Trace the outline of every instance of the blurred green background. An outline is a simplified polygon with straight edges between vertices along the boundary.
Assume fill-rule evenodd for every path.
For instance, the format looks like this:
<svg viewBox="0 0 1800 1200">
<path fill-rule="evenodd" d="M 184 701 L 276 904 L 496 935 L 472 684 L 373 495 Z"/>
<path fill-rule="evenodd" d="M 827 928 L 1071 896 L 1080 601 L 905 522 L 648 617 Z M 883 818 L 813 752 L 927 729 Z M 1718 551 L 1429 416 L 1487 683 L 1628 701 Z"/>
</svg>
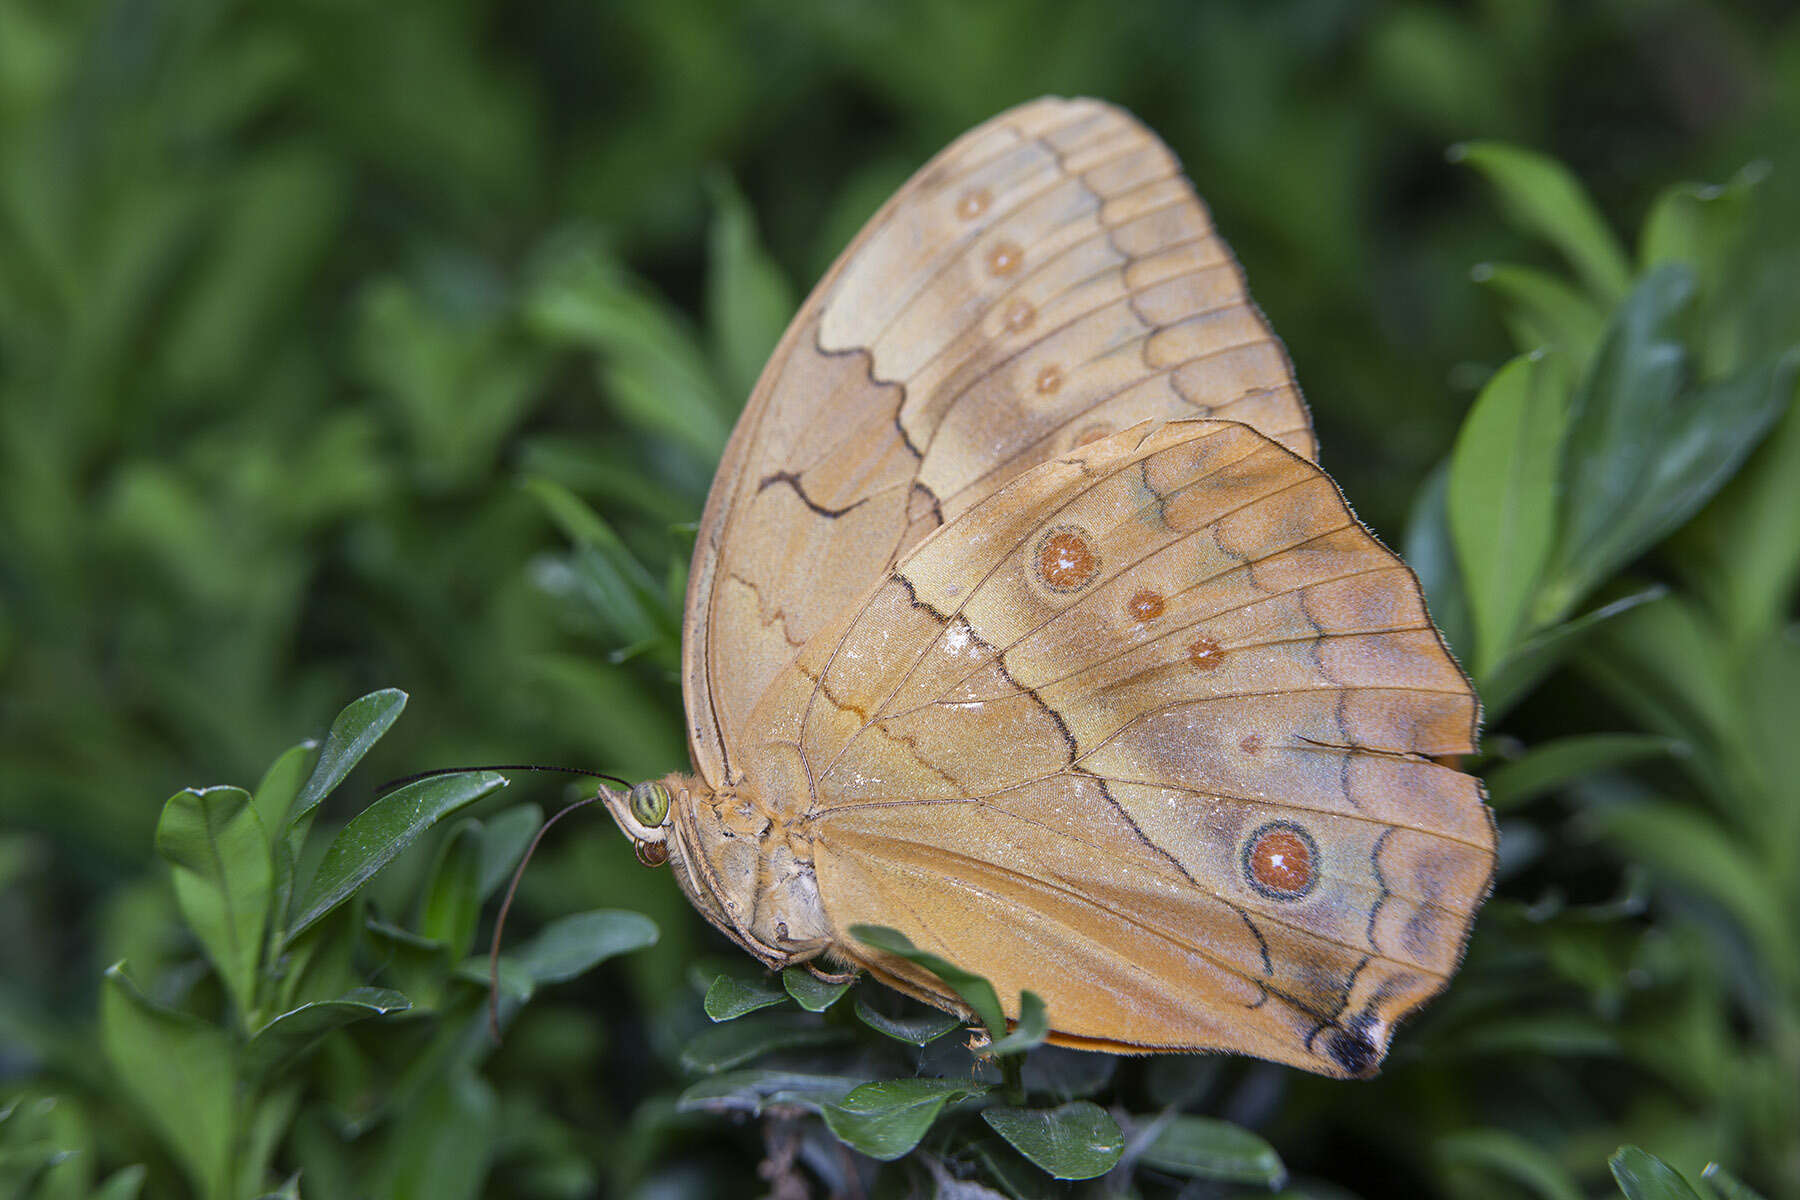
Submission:
<svg viewBox="0 0 1800 1200">
<path fill-rule="evenodd" d="M 328 813 L 341 821 L 385 778 L 442 766 L 530 760 L 650 776 L 685 765 L 670 621 L 717 449 L 790 308 L 884 197 L 951 137 L 1009 105 L 1043 93 L 1092 94 L 1124 104 L 1163 136 L 1186 165 L 1295 362 L 1331 469 L 1365 520 L 1397 546 L 1421 483 L 1448 451 L 1474 395 L 1514 349 L 1499 307 L 1470 274 L 1490 260 L 1556 263 L 1446 149 L 1468 139 L 1505 139 L 1563 161 L 1625 237 L 1671 183 L 1728 180 L 1750 161 L 1767 161 L 1746 296 L 1747 339 L 1772 346 L 1797 328 L 1788 282 L 1800 276 L 1800 17 L 1773 0 L 1140 3 L 586 2 L 0 0 L 0 1096 L 58 1094 L 106 1114 L 107 1066 L 84 1046 L 104 966 L 128 954 L 140 980 L 191 955 L 151 842 L 163 799 L 187 785 L 255 782 L 270 761 L 357 695 L 391 685 L 411 694 L 410 711 Z M 1237 1065 L 1211 1110 L 1264 1130 L 1293 1168 L 1366 1194 L 1545 1195 L 1527 1172 L 1433 1152 L 1419 1122 L 1502 1126 L 1599 1186 L 1608 1152 L 1633 1137 L 1688 1167 L 1722 1156 L 1774 1195 L 1800 1195 L 1800 1145 L 1723 1108 L 1715 1066 L 1655 1060 L 1673 1035 L 1578 1002 L 1592 1019 L 1498 1038 L 1480 1053 L 1514 1055 L 1502 1086 L 1483 1086 L 1483 1059 L 1361 1091 Z M 760 1134 L 713 1119 L 666 1131 L 676 1049 L 700 1019 L 689 968 L 729 949 L 685 911 L 667 875 L 644 876 L 601 818 L 567 825 L 525 878 L 523 924 L 610 904 L 651 913 L 663 941 L 538 1003 L 489 1067 L 502 1095 L 489 1195 L 756 1192 Z M 1677 853 L 1655 904 L 1537 955 L 1570 960 L 1558 993 L 1638 985 L 1638 949 L 1681 956 L 1698 926 Z M 1662 728 L 1593 678 L 1563 673 L 1505 720 L 1503 751 L 1560 731 Z M 1699 1036 L 1796 1064 L 1792 1011 L 1775 1047 L 1744 991 L 1767 986 L 1753 957 L 1707 962 L 1722 997 Z M 1502 896 L 1599 904 L 1618 892 L 1635 854 L 1593 841 Z M 178 1172 L 127 1121 L 89 1147 L 94 1171 L 149 1160 L 153 1195 L 181 1195 Z M 618 536 L 600 569 L 569 551 L 567 498 L 581 498 Z M 1517 826 L 1530 855 L 1581 826 L 1560 809 Z M 1607 981 L 1595 982 L 1580 938 L 1606 943 Z M 1606 1081 L 1571 1097 L 1558 1082 L 1578 1068 Z M 560 798 L 554 783 L 518 782 L 542 803 Z M 1494 934 L 1493 955 L 1528 953 Z"/>
</svg>

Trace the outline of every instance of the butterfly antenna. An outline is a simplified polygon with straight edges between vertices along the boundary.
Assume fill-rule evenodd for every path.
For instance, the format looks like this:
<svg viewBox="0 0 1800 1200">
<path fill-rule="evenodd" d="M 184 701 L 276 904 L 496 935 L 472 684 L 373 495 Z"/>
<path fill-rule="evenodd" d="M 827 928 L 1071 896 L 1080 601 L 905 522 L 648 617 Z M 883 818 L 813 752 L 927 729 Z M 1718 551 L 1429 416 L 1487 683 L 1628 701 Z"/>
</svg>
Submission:
<svg viewBox="0 0 1800 1200">
<path fill-rule="evenodd" d="M 600 799 L 597 794 L 571 803 L 546 820 L 533 837 L 513 874 L 498 914 L 490 948 L 490 982 L 489 1027 L 491 1037 L 497 1043 L 501 1040 L 498 1017 L 498 998 L 499 994 L 498 961 L 504 926 L 525 869 L 545 834 L 566 815 Z M 580 775 L 607 781 L 629 789 L 631 782 L 614 775 L 583 768 L 529 764 L 500 764 L 477 767 L 438 768 L 391 780 L 380 786 L 376 793 L 379 798 L 412 783 L 431 778 L 477 771 L 530 771 Z"/>
<path fill-rule="evenodd" d="M 378 798 L 400 788 L 422 780 L 442 776 L 482 771 L 527 771 L 572 774 L 596 778 L 614 783 L 627 788 L 632 786 L 630 782 L 613 775 L 583 768 L 530 764 L 501 764 L 472 767 L 455 767 L 434 769 L 390 780 L 379 786 L 375 791 Z"/>
<path fill-rule="evenodd" d="M 491 1038 L 497 1043 L 501 1040 L 498 1015 L 499 980 L 498 973 L 498 962 L 504 926 L 526 867 L 541 841 L 551 828 L 566 815 L 595 802 L 600 797 L 596 794 L 570 803 L 546 820 L 533 837 L 513 874 L 497 916 L 490 949 L 490 978 L 489 1029 Z M 629 785 L 613 776 L 584 771 L 579 773 L 615 781 L 625 786 Z"/>
</svg>

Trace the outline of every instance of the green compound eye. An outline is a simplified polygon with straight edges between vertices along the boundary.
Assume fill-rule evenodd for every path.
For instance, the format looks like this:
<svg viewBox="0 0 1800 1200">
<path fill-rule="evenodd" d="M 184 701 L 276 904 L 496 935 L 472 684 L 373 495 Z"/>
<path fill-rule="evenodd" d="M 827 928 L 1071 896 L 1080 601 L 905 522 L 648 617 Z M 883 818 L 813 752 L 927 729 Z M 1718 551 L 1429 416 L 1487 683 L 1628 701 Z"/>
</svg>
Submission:
<svg viewBox="0 0 1800 1200">
<path fill-rule="evenodd" d="M 632 816 L 643 825 L 652 827 L 661 825 L 667 816 L 670 805 L 670 796 L 666 788 L 659 782 L 642 782 L 632 786 L 628 796 L 628 803 Z"/>
</svg>

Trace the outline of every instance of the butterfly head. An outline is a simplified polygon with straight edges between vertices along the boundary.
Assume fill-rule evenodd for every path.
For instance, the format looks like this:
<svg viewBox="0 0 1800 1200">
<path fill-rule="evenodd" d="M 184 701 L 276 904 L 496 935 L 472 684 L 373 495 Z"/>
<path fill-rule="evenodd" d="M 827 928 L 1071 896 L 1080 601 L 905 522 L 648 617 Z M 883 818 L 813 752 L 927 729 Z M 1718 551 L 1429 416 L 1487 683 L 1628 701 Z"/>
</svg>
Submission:
<svg viewBox="0 0 1800 1200">
<path fill-rule="evenodd" d="M 661 781 L 644 781 L 633 785 L 622 793 L 602 785 L 599 796 L 623 832 L 632 839 L 637 856 L 645 866 L 661 866 L 669 859 L 668 835 L 672 798 L 668 787 Z"/>
</svg>

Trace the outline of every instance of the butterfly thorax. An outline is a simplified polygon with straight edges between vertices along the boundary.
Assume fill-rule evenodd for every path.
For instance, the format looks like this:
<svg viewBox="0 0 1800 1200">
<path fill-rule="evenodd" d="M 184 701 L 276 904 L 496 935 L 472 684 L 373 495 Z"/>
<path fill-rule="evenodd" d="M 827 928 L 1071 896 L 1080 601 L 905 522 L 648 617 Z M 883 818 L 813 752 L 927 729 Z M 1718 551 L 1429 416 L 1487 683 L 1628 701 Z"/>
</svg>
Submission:
<svg viewBox="0 0 1800 1200">
<path fill-rule="evenodd" d="M 833 942 L 819 895 L 809 841 L 781 808 L 768 802 L 749 782 L 715 791 L 693 776 L 671 776 L 664 781 L 673 798 L 669 823 L 670 863 L 685 894 L 712 923 L 769 966 L 780 967 L 813 958 Z"/>
</svg>

